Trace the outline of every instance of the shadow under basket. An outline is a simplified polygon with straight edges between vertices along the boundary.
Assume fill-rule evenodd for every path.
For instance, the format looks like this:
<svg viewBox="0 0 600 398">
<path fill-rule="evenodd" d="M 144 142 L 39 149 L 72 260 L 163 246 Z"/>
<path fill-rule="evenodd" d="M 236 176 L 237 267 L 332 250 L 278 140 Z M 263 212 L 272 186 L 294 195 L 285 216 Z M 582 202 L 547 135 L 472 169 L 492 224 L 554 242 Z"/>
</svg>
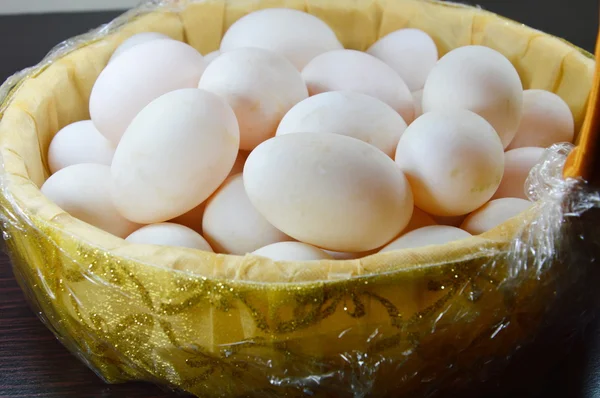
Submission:
<svg viewBox="0 0 600 398">
<path fill-rule="evenodd" d="M 473 44 L 488 46 L 504 54 L 516 66 L 524 87 L 553 91 L 567 102 L 575 118 L 577 132 L 582 126 L 596 66 L 592 56 L 568 43 L 480 9 L 426 0 L 208 0 L 152 2 L 134 9 L 109 24 L 59 45 L 38 65 L 13 76 L 0 89 L 1 214 L 4 236 L 18 281 L 40 315 L 61 342 L 107 382 L 146 381 L 201 396 L 375 396 L 429 396 L 485 379 L 492 368 L 503 366 L 522 347 L 556 324 L 577 329 L 590 311 L 598 306 L 597 254 L 600 224 L 598 192 L 580 178 L 562 178 L 562 168 L 573 145 L 552 146 L 530 175 L 531 191 L 538 200 L 533 208 L 482 235 L 444 245 L 378 254 L 357 260 L 304 262 L 276 262 L 255 256 L 229 256 L 178 248 L 133 245 L 73 218 L 44 197 L 38 189 L 48 176 L 46 152 L 53 135 L 66 124 L 89 118 L 88 101 L 93 84 L 116 47 L 132 34 L 152 30 L 189 43 L 204 54 L 217 49 L 224 31 L 238 18 L 258 8 L 289 7 L 307 11 L 330 24 L 346 48 L 365 50 L 381 36 L 404 27 L 420 28 L 433 36 L 441 55 L 456 47 Z"/>
</svg>

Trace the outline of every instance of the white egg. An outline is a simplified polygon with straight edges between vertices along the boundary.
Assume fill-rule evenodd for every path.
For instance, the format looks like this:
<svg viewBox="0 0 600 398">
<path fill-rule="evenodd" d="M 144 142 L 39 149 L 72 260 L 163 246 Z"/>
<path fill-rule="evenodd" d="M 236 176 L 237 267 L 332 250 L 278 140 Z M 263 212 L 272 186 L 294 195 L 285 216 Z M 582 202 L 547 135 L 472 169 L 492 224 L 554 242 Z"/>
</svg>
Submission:
<svg viewBox="0 0 600 398">
<path fill-rule="evenodd" d="M 437 222 L 428 214 L 419 208 L 415 207 L 413 210 L 412 216 L 408 224 L 402 232 L 404 234 L 412 231 L 416 229 L 422 228 L 428 226 L 437 225 Z"/>
<path fill-rule="evenodd" d="M 62 169 L 51 176 L 42 186 L 41 192 L 62 209 L 74 217 L 114 235 L 124 238 L 140 226 L 122 217 L 111 201 L 109 190 L 111 180 L 110 167 L 106 165 L 94 164 L 76 164 Z"/>
<path fill-rule="evenodd" d="M 256 255 L 269 258 L 274 261 L 306 261 L 323 260 L 332 259 L 329 255 L 322 250 L 313 246 L 299 242 L 279 242 L 263 247 L 251 253 Z"/>
<path fill-rule="evenodd" d="M 199 205 L 185 213 L 170 220 L 169 222 L 185 226 L 201 234 L 203 233 L 202 228 L 202 220 L 204 212 L 206 206 L 206 202 Z"/>
<path fill-rule="evenodd" d="M 230 176 L 244 172 L 243 171 L 243 169 L 248 156 L 249 156 L 249 152 L 245 151 L 239 151 L 238 155 L 232 168 L 228 176 Z"/>
<path fill-rule="evenodd" d="M 98 130 L 116 146 L 119 142 L 121 137 L 135 116 L 147 105 L 159 96 L 178 89 L 197 87 L 201 75 L 204 69 L 203 57 L 192 47 L 184 43 L 173 40 L 155 40 L 138 45 L 124 53 L 108 65 L 100 74 L 93 87 L 90 98 L 90 110 L 91 118 Z"/>
<path fill-rule="evenodd" d="M 306 132 L 319 133 L 334 133 L 348 136 L 359 139 L 378 148 L 391 157 L 394 153 L 401 135 L 407 126 L 402 117 L 387 104 L 373 97 L 359 93 L 348 91 L 332 91 L 313 96 L 295 105 L 284 117 L 277 130 L 277 135 Z"/>
<path fill-rule="evenodd" d="M 574 121 L 572 113 L 566 102 L 559 96 L 551 92 L 543 90 L 533 89 L 523 91 L 523 115 L 517 133 L 507 149 L 526 147 L 541 147 L 546 148 L 556 143 L 568 142 L 572 142 L 574 137 Z"/>
<path fill-rule="evenodd" d="M 361 258 L 366 256 L 370 254 L 370 252 L 355 253 L 343 252 L 339 252 L 326 250 L 322 250 L 332 258 L 332 259 L 339 260 L 351 260 Z"/>
<path fill-rule="evenodd" d="M 461 226 L 462 229 L 474 235 L 478 235 L 490 230 L 517 215 L 527 210 L 534 204 L 530 201 L 518 198 L 500 198 L 489 202 L 467 217 Z"/>
<path fill-rule="evenodd" d="M 396 236 L 409 222 L 413 209 L 413 200 L 409 185 L 401 171 L 388 156 L 376 148 L 356 139 L 336 134 L 294 133 L 275 137 L 263 143 L 250 154 L 244 169 L 244 184 L 250 201 L 265 218 L 278 229 L 297 240 L 329 250 L 345 252 L 360 252 L 378 248 Z"/>
<path fill-rule="evenodd" d="M 181 247 L 201 250 L 204 251 L 213 252 L 212 248 L 200 234 L 189 228 L 178 224 L 164 222 L 145 226 L 134 232 L 125 239 L 129 242 L 139 244 Z"/>
<path fill-rule="evenodd" d="M 73 123 L 62 128 L 54 137 L 49 145 L 48 154 L 48 163 L 51 173 L 54 173 L 61 169 L 71 165 L 83 163 L 91 163 L 107 165 L 111 164 L 115 149 L 109 141 L 101 134 L 97 130 L 91 120 L 86 120 Z"/>
<path fill-rule="evenodd" d="M 217 95 L 198 89 L 182 89 L 163 95 L 144 108 L 136 117 L 126 131 L 115 153 L 111 167 L 113 184 L 112 195 L 115 205 L 124 216 L 133 221 L 147 224 L 165 221 L 181 215 L 204 202 L 226 178 L 236 159 L 239 143 L 239 130 L 235 115 L 229 105 Z"/>
<path fill-rule="evenodd" d="M 419 229 L 428 226 L 437 225 L 436 220 L 430 215 L 415 206 L 413 210 L 412 216 L 408 224 L 401 232 L 397 237 L 392 240 L 396 241 L 399 237 L 417 229 Z"/>
<path fill-rule="evenodd" d="M 400 237 L 383 248 L 380 252 L 386 252 L 403 249 L 414 248 L 432 245 L 439 245 L 458 240 L 464 239 L 472 236 L 467 232 L 458 228 L 450 226 L 438 225 L 433 225 L 420 228 L 404 234 Z"/>
<path fill-rule="evenodd" d="M 211 197 L 207 203 L 202 223 L 204 235 L 216 251 L 220 253 L 243 255 L 273 243 L 291 240 L 288 236 L 271 225 L 252 205 L 245 191 L 242 174 L 237 174 L 227 179 L 215 194 Z"/>
<path fill-rule="evenodd" d="M 515 135 L 521 119 L 523 99 L 523 90 L 520 78 L 514 66 L 500 53 L 490 48 L 482 46 L 464 46 L 451 51 L 441 58 L 431 71 L 426 81 L 423 93 L 423 112 L 446 111 L 454 109 L 465 109 L 475 112 L 487 120 L 494 128 L 500 137 L 504 146 L 508 146 Z"/>
<path fill-rule="evenodd" d="M 206 66 L 207 66 L 219 56 L 221 55 L 221 52 L 219 50 L 215 50 L 215 51 L 209 53 L 204 56 L 204 61 Z"/>
<path fill-rule="evenodd" d="M 504 166 L 504 154 L 502 144 L 492 126 L 481 117 L 469 111 L 463 110 L 439 112 L 439 111 L 426 113 L 410 125 L 403 134 L 398 145 L 395 160 L 408 178 L 414 195 L 415 205 L 429 214 L 444 216 L 456 216 L 468 213 L 478 208 L 490 199 L 501 182 Z"/>
<path fill-rule="evenodd" d="M 325 23 L 316 17 L 301 11 L 284 8 L 271 8 L 253 12 L 237 20 L 226 32 L 221 42 L 220 51 L 225 52 L 240 48 L 253 47 L 261 48 L 279 53 L 287 58 L 300 70 L 313 58 L 325 52 L 343 48 L 332 29 Z"/>
<path fill-rule="evenodd" d="M 308 97 L 308 92 L 301 75 L 285 57 L 273 52 L 257 48 L 244 48 L 224 53 L 210 64 L 206 69 L 201 79 L 198 87 L 219 95 L 229 103 L 235 112 L 240 128 L 240 150 L 251 150 L 265 140 L 275 135 L 277 126 L 288 110 L 301 101 Z"/>
<path fill-rule="evenodd" d="M 509 197 L 527 199 L 525 184 L 527 178 L 531 170 L 540 160 L 544 153 L 545 148 L 529 147 L 523 147 L 510 150 L 505 153 L 505 162 L 503 179 L 501 183 L 493 197 L 494 199 L 498 198 Z"/>
<path fill-rule="evenodd" d="M 391 33 L 380 39 L 369 48 L 367 52 L 372 55 L 380 59 L 390 66 L 397 72 L 407 85 L 411 91 L 416 91 L 422 89 L 429 73 L 436 63 L 438 59 L 438 53 L 436 45 L 432 38 L 426 33 L 418 29 L 402 29 Z"/>
<path fill-rule="evenodd" d="M 168 36 L 157 32 L 144 32 L 133 35 L 124 41 L 113 53 L 109 61 L 111 62 L 118 57 L 127 51 L 136 46 L 150 41 L 159 40 L 172 39 Z"/>
<path fill-rule="evenodd" d="M 413 98 L 414 105 L 415 119 L 419 117 L 423 114 L 422 103 L 423 94 L 423 90 L 419 90 L 411 93 Z"/>
<path fill-rule="evenodd" d="M 433 216 L 433 218 L 437 224 L 442 225 L 457 227 L 461 227 L 460 226 L 469 214 L 463 214 L 465 215 L 453 216 Z"/>
<path fill-rule="evenodd" d="M 314 58 L 302 71 L 310 96 L 329 91 L 340 91 L 344 90 L 357 92 L 372 96 L 386 103 L 399 113 L 408 125 L 414 118 L 414 104 L 410 91 L 400 76 L 389 66 L 382 61 L 368 54 L 353 50 L 336 50 L 325 53 Z"/>
</svg>

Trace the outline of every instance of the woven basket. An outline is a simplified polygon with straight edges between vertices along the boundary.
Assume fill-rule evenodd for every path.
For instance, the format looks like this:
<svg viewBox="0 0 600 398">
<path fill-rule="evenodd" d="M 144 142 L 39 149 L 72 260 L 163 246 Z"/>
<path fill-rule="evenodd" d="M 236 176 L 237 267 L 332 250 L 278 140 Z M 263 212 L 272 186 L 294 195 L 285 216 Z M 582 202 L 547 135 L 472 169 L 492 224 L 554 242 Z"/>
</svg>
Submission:
<svg viewBox="0 0 600 398">
<path fill-rule="evenodd" d="M 135 32 L 156 31 L 187 42 L 204 54 L 217 49 L 223 33 L 237 19 L 255 9 L 281 6 L 304 10 L 328 22 L 346 47 L 364 51 L 381 36 L 404 27 L 420 28 L 433 36 L 441 55 L 456 47 L 474 43 L 500 50 L 516 67 L 525 88 L 541 88 L 557 93 L 567 102 L 574 114 L 577 132 L 582 125 L 594 71 L 593 57 L 568 43 L 480 9 L 426 0 L 208 0 L 156 2 L 140 7 L 98 30 L 63 43 L 38 65 L 15 76 L 1 88 L 0 152 L 3 168 L 0 201 L 8 250 L 21 286 L 59 339 L 109 383 L 144 380 L 203 396 L 293 396 L 304 392 L 335 396 L 396 396 L 440 389 L 472 380 L 490 360 L 506 358 L 537 335 L 560 300 L 564 302 L 589 276 L 593 255 L 584 236 L 593 236 L 595 226 L 580 206 L 592 195 L 578 182 L 557 184 L 561 195 L 547 195 L 532 209 L 485 234 L 449 244 L 373 255 L 356 261 L 276 262 L 254 256 L 230 256 L 185 249 L 131 244 L 73 218 L 41 195 L 39 188 L 49 175 L 46 154 L 52 136 L 66 124 L 89 118 L 88 103 L 92 85 L 116 47 Z M 556 161 L 565 150 L 559 148 L 546 162 Z"/>
</svg>

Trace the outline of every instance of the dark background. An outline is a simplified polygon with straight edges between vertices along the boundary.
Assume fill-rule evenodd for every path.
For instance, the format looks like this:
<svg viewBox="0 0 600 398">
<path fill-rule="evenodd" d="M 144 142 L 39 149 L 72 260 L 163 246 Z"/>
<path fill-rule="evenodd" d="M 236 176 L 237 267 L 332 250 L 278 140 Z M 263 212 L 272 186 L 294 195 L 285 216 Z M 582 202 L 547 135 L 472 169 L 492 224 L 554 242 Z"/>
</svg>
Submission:
<svg viewBox="0 0 600 398">
<path fill-rule="evenodd" d="M 158 388 L 143 384 L 109 386 L 103 383 L 88 369 L 63 348 L 29 308 L 13 276 L 10 264 L 5 255 L 0 254 L 0 397 L 142 397 L 149 398 L 170 396 Z M 55 45 L 65 39 L 107 22 L 119 14 L 119 12 L 0 16 L 0 82 L 16 71 L 35 64 Z M 592 52 L 597 35 L 599 14 L 597 0 L 480 0 L 466 3 L 475 4 L 554 35 L 562 37 Z M 566 355 L 560 357 L 560 363 L 542 375 L 542 385 L 523 386 L 517 391 L 504 396 L 514 398 L 521 397 L 600 398 L 600 321 L 571 338 L 574 344 Z M 539 352 L 539 364 L 546 363 L 548 358 L 544 352 Z M 556 358 L 555 351 L 550 354 Z"/>
</svg>

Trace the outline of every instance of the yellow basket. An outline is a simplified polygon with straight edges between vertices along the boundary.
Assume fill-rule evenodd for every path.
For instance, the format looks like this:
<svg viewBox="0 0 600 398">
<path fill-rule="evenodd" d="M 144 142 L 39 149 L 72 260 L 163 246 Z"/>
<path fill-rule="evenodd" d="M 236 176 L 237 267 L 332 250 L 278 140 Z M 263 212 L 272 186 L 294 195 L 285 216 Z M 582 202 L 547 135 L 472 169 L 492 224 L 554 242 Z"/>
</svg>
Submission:
<svg viewBox="0 0 600 398">
<path fill-rule="evenodd" d="M 139 380 L 154 382 L 201 396 L 295 395 L 305 391 L 334 396 L 398 396 L 473 378 L 473 372 L 493 358 L 507 358 L 546 325 L 558 301 L 570 302 L 570 293 L 579 293 L 591 274 L 593 255 L 588 236 L 597 236 L 597 224 L 581 206 L 591 195 L 582 183 L 564 184 L 562 196 L 553 198 L 485 234 L 445 245 L 380 254 L 357 260 L 300 263 L 272 261 L 254 256 L 229 256 L 175 248 L 133 245 L 71 217 L 41 195 L 39 188 L 48 176 L 46 153 L 51 137 L 66 124 L 90 117 L 87 106 L 92 85 L 116 47 L 135 32 L 156 31 L 187 42 L 204 54 L 216 49 L 225 30 L 237 19 L 255 9 L 282 6 L 306 11 L 328 22 L 346 47 L 363 50 L 385 34 L 404 27 L 421 28 L 434 38 L 442 55 L 454 48 L 471 44 L 487 45 L 503 53 L 517 68 L 525 88 L 539 88 L 555 92 L 568 102 L 580 130 L 593 78 L 594 61 L 591 55 L 561 40 L 477 8 L 425 0 L 225 0 L 179 1 L 148 4 L 93 32 L 58 46 L 43 62 L 8 81 L 1 90 L 0 151 L 3 166 L 1 203 L 5 237 L 18 281 L 58 338 L 109 383 Z"/>
</svg>

